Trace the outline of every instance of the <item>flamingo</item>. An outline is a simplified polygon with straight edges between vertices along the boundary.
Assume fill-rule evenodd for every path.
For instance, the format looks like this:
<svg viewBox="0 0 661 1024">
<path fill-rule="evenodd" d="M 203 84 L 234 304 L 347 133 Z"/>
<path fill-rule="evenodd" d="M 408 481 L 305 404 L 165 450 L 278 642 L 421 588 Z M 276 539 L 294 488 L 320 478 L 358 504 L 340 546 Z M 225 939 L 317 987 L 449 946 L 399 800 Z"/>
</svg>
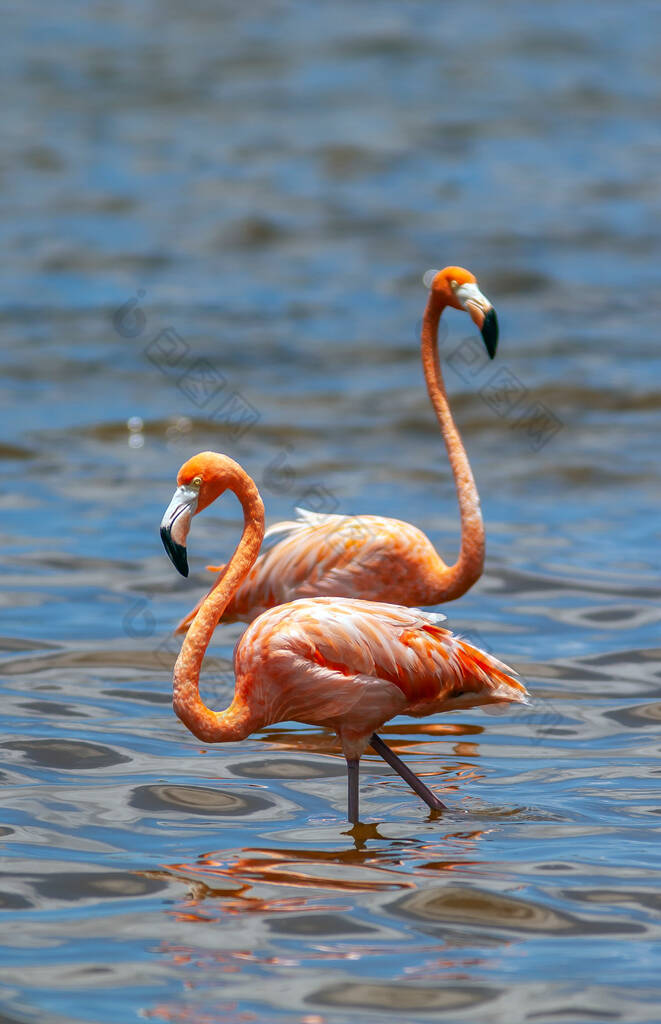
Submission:
<svg viewBox="0 0 661 1024">
<path fill-rule="evenodd" d="M 359 760 L 370 744 L 434 811 L 446 806 L 375 732 L 381 725 L 400 712 L 421 717 L 439 712 L 503 702 L 527 703 L 527 690 L 507 666 L 438 625 L 439 617 L 410 607 L 342 597 L 301 598 L 266 610 L 251 622 L 234 649 L 235 692 L 227 709 L 216 713 L 205 705 L 199 694 L 200 669 L 215 626 L 258 558 L 264 535 L 264 507 L 256 484 L 237 462 L 222 454 L 205 452 L 190 458 L 179 470 L 176 491 L 161 521 L 161 536 L 169 557 L 181 573 L 187 565 L 185 541 L 192 518 L 228 489 L 238 497 L 244 512 L 244 532 L 217 585 L 204 599 L 187 632 L 173 670 L 173 706 L 178 717 L 197 738 L 205 743 L 241 741 L 257 730 L 280 721 L 295 721 L 334 729 L 339 738 L 348 769 L 348 818 L 353 825 L 359 821 Z"/>
<path fill-rule="evenodd" d="M 499 328 L 494 308 L 478 287 L 475 276 L 465 268 L 449 266 L 437 273 L 433 278 L 422 323 L 421 340 L 422 363 L 429 396 L 441 428 L 455 482 L 461 518 L 461 548 L 456 562 L 448 567 L 423 531 L 406 522 L 374 515 L 353 516 L 334 514 L 327 515 L 299 509 L 297 521 L 274 524 L 266 532 L 267 541 L 275 545 L 261 554 L 226 607 L 223 619 L 250 621 L 266 609 L 302 597 L 329 596 L 355 597 L 412 606 L 433 606 L 462 596 L 483 573 L 485 540 L 479 497 L 468 459 L 450 410 L 438 358 L 438 328 L 442 313 L 447 306 L 467 311 L 480 330 L 490 359 L 495 356 Z M 186 631 L 202 601 L 178 625 L 176 632 Z M 214 586 L 223 578 L 223 566 L 208 566 L 209 571 L 220 571 Z M 187 561 L 180 559 L 182 575 L 188 575 Z"/>
</svg>

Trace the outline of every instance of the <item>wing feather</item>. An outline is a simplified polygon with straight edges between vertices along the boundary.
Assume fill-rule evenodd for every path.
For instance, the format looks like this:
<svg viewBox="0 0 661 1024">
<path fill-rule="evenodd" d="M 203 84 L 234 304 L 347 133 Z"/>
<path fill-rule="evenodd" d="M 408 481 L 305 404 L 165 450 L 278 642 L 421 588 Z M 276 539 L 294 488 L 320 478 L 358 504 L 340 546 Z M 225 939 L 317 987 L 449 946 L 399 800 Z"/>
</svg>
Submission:
<svg viewBox="0 0 661 1024">
<path fill-rule="evenodd" d="M 420 551 L 419 565 L 437 557 L 429 541 L 421 531 L 407 523 L 376 516 L 353 516 L 317 513 L 299 508 L 297 520 L 275 524 L 266 532 L 272 547 L 261 553 L 255 565 L 235 596 L 230 613 L 240 617 L 250 617 L 274 605 L 305 597 L 328 596 L 358 597 L 379 600 L 403 582 L 410 588 L 411 552 Z"/>
<path fill-rule="evenodd" d="M 417 609 L 360 600 L 317 598 L 298 600 L 271 610 L 260 617 L 249 630 L 266 630 L 282 650 L 283 645 L 298 656 L 303 656 L 345 678 L 358 675 L 395 684 L 406 698 L 406 713 L 417 715 L 498 702 L 527 703 L 527 690 L 508 666 L 437 624 L 436 617 Z"/>
</svg>

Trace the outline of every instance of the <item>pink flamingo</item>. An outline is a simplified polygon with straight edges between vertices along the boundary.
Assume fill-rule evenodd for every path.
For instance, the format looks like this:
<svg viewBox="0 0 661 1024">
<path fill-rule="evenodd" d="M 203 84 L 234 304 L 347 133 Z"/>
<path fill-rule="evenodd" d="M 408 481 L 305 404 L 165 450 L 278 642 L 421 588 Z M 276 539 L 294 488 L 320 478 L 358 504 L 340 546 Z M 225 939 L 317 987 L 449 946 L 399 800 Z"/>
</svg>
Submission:
<svg viewBox="0 0 661 1024">
<path fill-rule="evenodd" d="M 330 596 L 355 597 L 412 606 L 431 606 L 461 597 L 475 582 L 483 572 L 485 545 L 484 529 L 477 489 L 461 438 L 453 420 L 443 382 L 438 355 L 438 329 L 441 315 L 446 306 L 466 310 L 480 330 L 489 356 L 494 358 L 499 330 L 494 308 L 478 288 L 474 275 L 461 267 L 447 267 L 434 276 L 422 324 L 421 341 L 422 362 L 429 396 L 440 424 L 455 482 L 461 518 L 461 546 L 457 561 L 448 567 L 423 531 L 406 522 L 373 515 L 324 515 L 298 509 L 299 520 L 275 524 L 266 533 L 267 540 L 280 538 L 274 546 L 261 554 L 226 607 L 223 618 L 227 621 L 242 619 L 248 621 L 270 607 L 301 597 Z M 187 629 L 202 601 L 178 625 L 177 632 Z M 188 564 L 180 553 L 178 567 L 184 576 L 188 574 Z M 207 567 L 212 571 L 221 570 L 214 587 L 223 579 L 222 567 Z"/>
<path fill-rule="evenodd" d="M 434 811 L 445 806 L 374 731 L 400 712 L 416 716 L 500 702 L 526 703 L 526 690 L 505 665 L 437 625 L 438 617 L 412 608 L 355 599 L 323 597 L 301 599 L 266 610 L 248 626 L 234 651 L 235 693 L 229 708 L 215 713 L 204 704 L 198 691 L 201 665 L 215 627 L 232 598 L 256 562 L 264 535 L 264 508 L 256 485 L 238 463 L 223 455 L 207 452 L 192 457 L 179 470 L 176 492 L 161 522 L 161 536 L 169 556 L 180 572 L 185 564 L 185 540 L 192 517 L 229 489 L 243 506 L 244 528 L 240 542 L 225 568 L 220 582 L 204 599 L 185 637 L 174 668 L 173 703 L 176 714 L 196 737 L 206 743 L 239 741 L 270 724 L 293 720 L 336 730 L 348 765 L 348 818 L 357 823 L 359 808 L 358 777 L 360 756 L 370 744 Z"/>
</svg>

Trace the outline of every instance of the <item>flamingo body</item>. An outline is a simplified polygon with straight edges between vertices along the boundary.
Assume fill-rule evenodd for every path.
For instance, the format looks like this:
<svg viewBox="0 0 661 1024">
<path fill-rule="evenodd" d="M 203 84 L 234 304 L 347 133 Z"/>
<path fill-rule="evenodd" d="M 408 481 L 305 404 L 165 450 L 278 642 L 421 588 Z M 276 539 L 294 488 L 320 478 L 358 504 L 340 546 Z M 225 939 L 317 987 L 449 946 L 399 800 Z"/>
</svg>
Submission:
<svg viewBox="0 0 661 1024">
<path fill-rule="evenodd" d="M 448 569 L 428 538 L 418 527 L 406 522 L 374 515 L 323 515 L 299 509 L 297 521 L 276 524 L 265 532 L 266 541 L 278 539 L 268 550 L 261 552 L 255 564 L 231 600 L 223 615 L 223 621 L 248 621 L 272 607 L 302 598 L 321 596 L 354 597 L 358 594 L 364 600 L 416 606 L 428 603 L 438 576 Z M 179 624 L 177 631 L 185 631 L 202 603 L 204 597 Z M 220 582 L 225 567 L 218 567 L 219 571 L 214 587 Z"/>
<path fill-rule="evenodd" d="M 437 625 L 438 617 L 411 608 L 359 600 L 318 598 L 302 599 L 273 608 L 253 621 L 236 646 L 234 660 L 236 681 L 234 698 L 228 712 L 201 714 L 189 682 L 193 666 L 184 659 L 175 678 L 174 707 L 177 714 L 197 737 L 208 742 L 240 740 L 257 730 L 280 721 L 295 721 L 332 728 L 338 734 L 347 760 L 359 758 L 369 744 L 371 735 L 393 716 L 403 713 L 417 717 L 498 702 L 527 702 L 525 688 L 502 663 Z"/>
</svg>

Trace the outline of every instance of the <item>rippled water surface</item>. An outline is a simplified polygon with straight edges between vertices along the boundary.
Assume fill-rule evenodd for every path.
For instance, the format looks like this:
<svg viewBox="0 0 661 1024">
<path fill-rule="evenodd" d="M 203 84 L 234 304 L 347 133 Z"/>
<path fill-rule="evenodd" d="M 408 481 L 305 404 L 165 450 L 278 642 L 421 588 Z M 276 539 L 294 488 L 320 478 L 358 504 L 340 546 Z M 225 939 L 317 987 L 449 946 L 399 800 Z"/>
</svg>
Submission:
<svg viewBox="0 0 661 1024">
<path fill-rule="evenodd" d="M 3 1023 L 132 1022 L 351 1024 L 356 1021 L 657 1022 L 661 1019 L 659 525 L 661 14 L 655 3 L 366 3 L 238 5 L 208 0 L 89 1 L 8 4 L 0 75 L 3 81 L 1 324 L 3 607 L 0 1003 Z M 420 524 L 448 558 L 457 551 L 458 523 L 452 481 L 422 380 L 417 349 L 425 270 L 449 263 L 469 265 L 498 309 L 502 339 L 496 363 L 484 365 L 468 318 L 449 313 L 443 351 L 447 384 L 480 489 L 488 533 L 487 572 L 471 593 L 447 608 L 450 624 L 521 670 L 536 698 L 533 708 L 495 717 L 476 712 L 389 723 L 383 734 L 452 808 L 434 819 L 375 755 L 362 761 L 362 828 L 347 833 L 344 761 L 331 733 L 285 722 L 234 746 L 201 748 L 170 710 L 173 626 L 206 584 L 204 565 L 227 557 L 240 532 L 240 509 L 229 496 L 194 522 L 189 580 L 178 578 L 159 544 L 158 525 L 181 461 L 197 450 L 226 450 L 246 466 L 262 488 L 270 522 L 290 516 L 295 505 L 395 515 Z M 209 704 L 228 703 L 235 625 L 217 632 L 203 685 Z"/>
</svg>

